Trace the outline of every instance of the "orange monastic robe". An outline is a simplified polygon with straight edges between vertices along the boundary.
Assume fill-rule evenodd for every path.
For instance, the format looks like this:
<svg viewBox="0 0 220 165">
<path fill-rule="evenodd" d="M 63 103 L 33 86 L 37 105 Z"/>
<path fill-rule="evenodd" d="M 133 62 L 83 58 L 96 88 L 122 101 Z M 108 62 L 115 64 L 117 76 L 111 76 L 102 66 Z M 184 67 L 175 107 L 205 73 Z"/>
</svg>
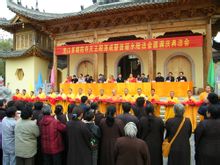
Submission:
<svg viewBox="0 0 220 165">
<path fill-rule="evenodd" d="M 169 118 L 173 118 L 175 116 L 173 108 L 173 105 L 167 105 L 165 111 L 165 120 L 166 122 Z M 172 97 L 174 98 L 168 97 L 167 102 L 171 102 L 178 103 L 179 101 L 177 97 Z"/>
<path fill-rule="evenodd" d="M 95 95 L 91 94 L 89 95 L 87 95 L 87 96 L 89 100 L 94 100 L 96 98 Z"/>
<path fill-rule="evenodd" d="M 139 97 L 145 97 L 143 98 L 147 97 L 143 94 L 140 95 L 136 94 L 135 96 L 134 94 L 133 101 L 136 102 L 136 99 Z"/>
<path fill-rule="evenodd" d="M 203 101 L 207 98 L 208 94 L 207 92 L 202 92 L 199 96 L 199 100 L 202 101 Z"/>
<path fill-rule="evenodd" d="M 101 102 L 100 100 L 99 105 L 99 109 L 101 113 L 105 114 L 106 112 L 106 108 L 107 104 L 105 102 Z M 98 96 L 99 100 L 105 99 L 109 98 L 105 95 L 100 95 Z"/>
<path fill-rule="evenodd" d="M 131 95 L 130 94 L 124 95 L 126 94 L 122 95 L 122 100 L 128 102 L 132 102 L 133 100 Z"/>
<path fill-rule="evenodd" d="M 161 106 L 157 104 L 154 104 L 154 112 L 155 116 L 160 117 L 160 110 Z M 155 101 L 160 101 L 160 99 L 158 95 L 154 94 L 153 97 L 151 94 L 148 98 L 148 101 L 152 102 Z"/>
<path fill-rule="evenodd" d="M 190 105 L 186 104 L 185 107 L 185 111 L 184 116 L 190 119 L 192 126 L 192 131 L 194 132 L 195 129 L 197 125 L 197 120 L 198 106 Z M 189 101 L 196 102 L 196 99 L 193 97 L 188 97 L 184 99 L 184 103 L 185 102 Z"/>
<path fill-rule="evenodd" d="M 208 93 L 206 92 L 202 92 L 199 96 L 199 100 L 201 101 L 205 101 L 207 99 Z M 200 121 L 204 120 L 204 116 L 200 115 Z"/>
</svg>

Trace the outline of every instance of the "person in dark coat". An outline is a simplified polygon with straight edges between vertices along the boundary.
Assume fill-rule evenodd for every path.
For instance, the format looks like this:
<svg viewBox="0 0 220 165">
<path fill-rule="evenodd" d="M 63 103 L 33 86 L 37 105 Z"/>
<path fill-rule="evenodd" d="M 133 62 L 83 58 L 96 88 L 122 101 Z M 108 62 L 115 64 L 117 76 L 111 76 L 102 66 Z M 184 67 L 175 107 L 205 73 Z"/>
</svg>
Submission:
<svg viewBox="0 0 220 165">
<path fill-rule="evenodd" d="M 124 123 L 125 126 L 128 122 L 132 122 L 135 123 L 138 128 L 138 122 L 139 122 L 137 117 L 133 115 L 129 114 L 129 113 L 131 109 L 131 103 L 127 102 L 126 102 L 122 104 L 123 114 L 117 116 L 117 118 L 121 119 Z"/>
<path fill-rule="evenodd" d="M 95 110 L 91 109 L 87 111 L 86 111 L 84 115 L 84 120 L 83 120 L 86 124 L 93 136 L 92 143 L 92 165 L 97 165 L 98 158 L 98 154 L 99 142 L 101 137 L 101 133 L 100 129 L 97 125 L 96 126 L 94 122 L 95 116 Z"/>
<path fill-rule="evenodd" d="M 143 72 L 141 75 L 141 81 L 144 82 L 149 82 L 149 80 L 145 75 Z"/>
<path fill-rule="evenodd" d="M 156 82 L 164 82 L 164 78 L 165 77 L 161 76 L 161 72 L 159 72 L 158 71 L 157 76 L 155 79 Z"/>
<path fill-rule="evenodd" d="M 198 111 L 198 113 L 204 117 L 204 119 L 207 119 L 207 113 L 206 113 L 208 110 L 209 105 L 220 105 L 220 102 L 218 98 L 218 95 L 213 92 L 212 92 L 208 94 L 207 99 L 199 108 Z"/>
<path fill-rule="evenodd" d="M 142 140 L 137 138 L 136 139 L 137 131 L 136 123 L 130 122 L 129 123 L 128 122 L 124 128 L 125 133 L 125 137 L 121 137 L 117 139 L 114 150 L 114 155 L 115 165 L 150 165 L 150 155 L 147 144 Z"/>
<path fill-rule="evenodd" d="M 136 100 L 136 102 L 134 106 L 132 108 L 135 116 L 139 119 L 144 115 L 144 110 L 145 98 L 143 97 L 138 97 Z"/>
<path fill-rule="evenodd" d="M 104 114 L 103 114 L 99 111 L 99 107 L 97 102 L 93 102 L 92 104 L 91 102 L 91 107 L 90 105 L 91 109 L 95 110 L 95 120 L 94 121 L 97 126 L 100 126 L 100 122 L 102 118 L 103 119 L 104 118 Z"/>
<path fill-rule="evenodd" d="M 154 106 L 150 103 L 148 103 L 145 109 L 145 116 L 141 117 L 139 124 L 140 129 L 139 132 L 140 139 L 144 140 L 148 146 L 149 148 L 150 155 L 151 161 L 151 165 L 161 165 L 163 164 L 162 151 L 162 147 L 164 128 L 164 124 L 161 118 L 154 115 Z"/>
<path fill-rule="evenodd" d="M 220 155 L 219 157 L 220 149 L 220 123 L 220 106 L 218 105 L 210 105 L 208 108 L 207 117 L 211 118 L 200 122 L 195 131 L 195 155 L 196 165 L 219 165 L 220 163 Z"/>
<path fill-rule="evenodd" d="M 191 135 L 192 131 L 192 126 L 190 120 L 191 119 L 186 118 L 182 128 L 173 143 L 171 147 L 170 152 L 168 158 L 168 165 L 190 165 L 190 158 L 191 160 L 190 151 L 190 144 L 189 139 Z M 166 123 L 166 132 L 167 130 L 166 138 L 168 138 L 168 141 L 172 141 L 171 140 L 175 134 L 179 126 L 183 119 L 184 110 L 184 106 L 181 104 L 176 104 L 175 103 L 174 108 L 175 117 L 173 118 L 168 119 Z"/>
<path fill-rule="evenodd" d="M 124 79 L 123 79 L 121 74 L 119 74 L 116 80 L 118 84 L 119 83 L 123 83 L 124 81 Z"/>
<path fill-rule="evenodd" d="M 176 79 L 177 82 L 187 82 L 187 78 L 185 77 L 183 72 L 179 72 L 179 75 Z"/>
<path fill-rule="evenodd" d="M 68 107 L 66 116 L 66 120 L 67 122 L 71 120 L 72 120 L 72 113 L 75 106 L 75 104 L 69 104 Z"/>
<path fill-rule="evenodd" d="M 111 105 L 107 107 L 106 118 L 102 119 L 100 123 L 100 127 L 102 136 L 101 141 L 100 162 L 100 165 L 114 165 L 114 146 L 117 138 L 120 137 L 124 136 L 124 129 L 123 131 L 124 126 L 123 122 L 121 120 L 114 117 L 116 112 L 116 107 L 112 105 Z"/>
<path fill-rule="evenodd" d="M 38 124 L 40 120 L 41 120 L 43 116 L 43 114 L 42 110 L 43 104 L 42 102 L 35 102 L 34 104 L 34 108 L 33 113 L 32 120 L 37 120 L 37 122 Z"/>
<path fill-rule="evenodd" d="M 68 148 L 67 161 L 67 165 L 92 165 L 92 158 L 91 141 L 93 137 L 92 134 L 85 123 L 81 121 L 83 117 L 83 111 L 81 107 L 79 106 L 75 106 L 73 112 L 72 120 L 67 123 L 67 130 Z"/>
<path fill-rule="evenodd" d="M 35 102 L 34 104 L 34 108 L 32 118 L 32 120 L 36 120 L 37 122 L 38 125 L 40 121 L 43 117 L 43 111 L 42 113 L 43 103 L 41 102 Z M 42 164 L 43 160 L 42 157 L 43 159 L 43 155 L 41 151 L 41 144 L 40 137 L 38 137 L 37 140 L 37 153 L 35 157 L 35 164 Z"/>
<path fill-rule="evenodd" d="M 175 77 L 174 79 L 173 74 L 172 72 L 169 72 L 167 78 L 166 76 L 166 81 L 173 82 L 175 81 Z"/>
<path fill-rule="evenodd" d="M 55 112 L 54 110 L 55 116 L 54 117 L 55 119 L 60 121 L 61 123 L 66 124 L 67 120 L 65 115 L 63 113 L 63 106 L 58 104 L 58 105 L 55 106 Z"/>
</svg>

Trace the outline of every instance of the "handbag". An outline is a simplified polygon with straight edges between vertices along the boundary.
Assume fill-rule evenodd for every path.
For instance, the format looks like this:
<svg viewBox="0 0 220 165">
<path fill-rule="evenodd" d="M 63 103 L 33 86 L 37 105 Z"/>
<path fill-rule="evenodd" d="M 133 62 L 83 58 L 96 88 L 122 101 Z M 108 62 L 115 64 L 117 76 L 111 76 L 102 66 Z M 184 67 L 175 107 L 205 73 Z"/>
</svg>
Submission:
<svg viewBox="0 0 220 165">
<path fill-rule="evenodd" d="M 162 153 L 164 157 L 168 157 L 168 156 L 170 152 L 171 146 L 174 141 L 179 133 L 181 129 L 182 128 L 185 121 L 185 119 L 184 117 L 177 130 L 177 131 L 174 136 L 170 142 L 169 143 L 168 138 L 165 139 L 162 144 Z"/>
</svg>

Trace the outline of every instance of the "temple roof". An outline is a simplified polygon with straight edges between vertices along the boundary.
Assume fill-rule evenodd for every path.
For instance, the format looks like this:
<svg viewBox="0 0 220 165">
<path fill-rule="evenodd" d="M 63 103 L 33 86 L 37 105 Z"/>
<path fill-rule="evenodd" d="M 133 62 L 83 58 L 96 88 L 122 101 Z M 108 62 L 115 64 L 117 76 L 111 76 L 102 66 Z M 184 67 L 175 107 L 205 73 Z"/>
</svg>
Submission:
<svg viewBox="0 0 220 165">
<path fill-rule="evenodd" d="M 49 51 L 44 50 L 40 48 L 37 46 L 34 45 L 28 49 L 21 50 L 11 51 L 0 51 L 0 58 L 14 58 L 26 56 L 33 56 L 31 55 L 41 56 L 45 58 L 50 59 L 53 57 L 53 53 Z"/>
<path fill-rule="evenodd" d="M 12 1 L 13 0 L 7 0 L 7 5 L 10 10 L 15 13 L 21 16 L 38 21 L 44 21 L 53 20 L 71 17 L 84 15 L 92 13 L 103 12 L 107 11 L 108 10 L 120 9 L 134 7 L 140 7 L 144 5 L 156 6 L 161 5 L 173 3 L 176 3 L 174 2 L 130 2 L 117 2 L 106 4 L 101 4 L 101 5 L 97 3 L 90 6 L 81 11 L 77 12 L 60 14 L 48 13 L 38 11 L 40 10 L 30 9 L 25 7 Z"/>
</svg>

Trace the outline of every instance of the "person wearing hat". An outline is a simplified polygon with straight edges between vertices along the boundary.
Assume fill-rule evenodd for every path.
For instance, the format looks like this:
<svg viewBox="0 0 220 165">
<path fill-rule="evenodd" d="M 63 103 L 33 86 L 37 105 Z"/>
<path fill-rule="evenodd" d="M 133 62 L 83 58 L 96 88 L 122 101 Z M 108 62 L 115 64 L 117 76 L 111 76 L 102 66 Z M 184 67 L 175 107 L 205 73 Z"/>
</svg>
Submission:
<svg viewBox="0 0 220 165">
<path fill-rule="evenodd" d="M 62 154 L 64 150 L 64 146 L 63 142 L 62 133 L 66 131 L 66 125 L 57 120 L 52 116 L 51 115 L 52 111 L 50 105 L 45 104 L 42 109 L 43 115 L 44 115 L 40 122 L 39 123 L 40 132 L 41 136 L 41 142 L 43 157 L 43 164 L 60 165 L 62 165 L 62 159 L 63 161 Z"/>
</svg>

